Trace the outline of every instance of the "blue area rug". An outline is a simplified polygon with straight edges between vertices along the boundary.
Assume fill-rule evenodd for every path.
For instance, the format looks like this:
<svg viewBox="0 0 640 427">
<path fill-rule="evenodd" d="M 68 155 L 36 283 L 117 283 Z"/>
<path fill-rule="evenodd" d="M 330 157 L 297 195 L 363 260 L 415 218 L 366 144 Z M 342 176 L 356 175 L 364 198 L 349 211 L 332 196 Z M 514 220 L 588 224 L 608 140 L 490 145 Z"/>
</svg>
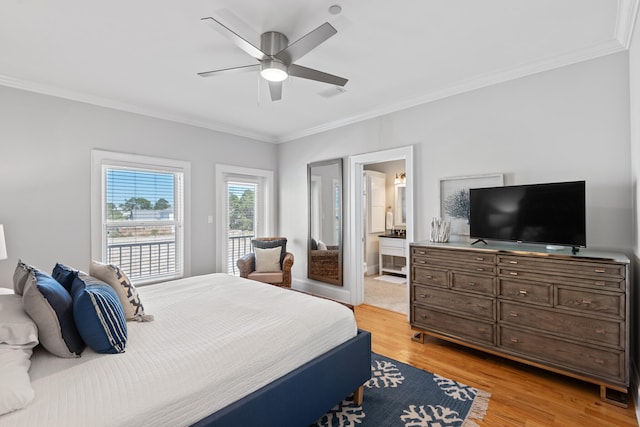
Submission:
<svg viewBox="0 0 640 427">
<path fill-rule="evenodd" d="M 332 426 L 343 427 L 358 426 L 385 427 L 389 426 L 422 427 L 477 426 L 476 421 L 482 421 L 489 403 L 490 394 L 483 391 L 385 357 L 372 353 L 372 376 L 365 386 L 364 399 L 362 406 L 355 405 L 350 397 L 343 401 L 317 421 L 316 426 Z"/>
</svg>

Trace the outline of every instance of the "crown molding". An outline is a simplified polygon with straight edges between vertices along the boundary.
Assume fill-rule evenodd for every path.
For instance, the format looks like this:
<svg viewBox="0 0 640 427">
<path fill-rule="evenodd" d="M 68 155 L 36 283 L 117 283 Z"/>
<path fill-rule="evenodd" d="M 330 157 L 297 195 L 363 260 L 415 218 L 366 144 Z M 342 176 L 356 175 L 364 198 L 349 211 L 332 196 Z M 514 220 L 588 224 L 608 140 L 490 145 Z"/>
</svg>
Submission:
<svg viewBox="0 0 640 427">
<path fill-rule="evenodd" d="M 159 109 L 143 107 L 106 98 L 72 91 L 49 85 L 27 81 L 4 75 L 0 75 L 0 85 L 60 98 L 66 99 L 112 109 L 141 115 L 206 129 L 228 134 L 256 140 L 263 142 L 274 143 L 278 142 L 277 138 L 267 136 L 263 134 L 224 125 L 218 123 L 195 120 L 189 117 L 170 113 Z"/>
<path fill-rule="evenodd" d="M 493 72 L 465 81 L 460 82 L 454 85 L 393 104 L 342 119 L 304 130 L 283 135 L 277 142 L 287 142 L 381 116 L 467 92 L 535 74 L 555 69 L 604 56 L 626 50 L 616 39 L 600 44 L 554 57 L 520 65 Z"/>
<path fill-rule="evenodd" d="M 618 6 L 614 39 L 604 43 L 549 58 L 543 58 L 537 61 L 495 71 L 434 91 L 379 108 L 370 110 L 311 128 L 277 136 L 251 131 L 243 128 L 233 127 L 212 121 L 204 121 L 154 108 L 143 107 L 106 98 L 80 93 L 49 85 L 22 80 L 7 76 L 0 75 L 0 85 L 71 100 L 188 125 L 269 143 L 280 143 L 287 142 L 399 111 L 452 96 L 534 74 L 619 52 L 629 48 L 637 18 L 640 0 L 618 0 Z"/>
<path fill-rule="evenodd" d="M 615 32 L 615 36 L 618 41 L 625 49 L 629 49 L 637 17 L 640 0 L 618 0 L 618 11 Z"/>
</svg>

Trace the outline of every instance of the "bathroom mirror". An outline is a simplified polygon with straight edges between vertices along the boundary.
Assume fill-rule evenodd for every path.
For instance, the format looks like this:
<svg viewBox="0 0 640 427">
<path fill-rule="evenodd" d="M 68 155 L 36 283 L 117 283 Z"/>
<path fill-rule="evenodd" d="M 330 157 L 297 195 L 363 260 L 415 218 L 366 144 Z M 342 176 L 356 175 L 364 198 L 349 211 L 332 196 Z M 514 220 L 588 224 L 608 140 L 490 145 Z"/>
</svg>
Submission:
<svg viewBox="0 0 640 427">
<path fill-rule="evenodd" d="M 406 184 L 396 184 L 395 187 L 395 226 L 406 226 Z"/>
<path fill-rule="evenodd" d="M 342 261 L 342 237 L 343 223 L 342 218 L 343 204 L 342 159 L 332 159 L 308 164 L 308 192 L 309 222 L 308 245 L 308 278 L 339 286 L 343 286 Z"/>
</svg>

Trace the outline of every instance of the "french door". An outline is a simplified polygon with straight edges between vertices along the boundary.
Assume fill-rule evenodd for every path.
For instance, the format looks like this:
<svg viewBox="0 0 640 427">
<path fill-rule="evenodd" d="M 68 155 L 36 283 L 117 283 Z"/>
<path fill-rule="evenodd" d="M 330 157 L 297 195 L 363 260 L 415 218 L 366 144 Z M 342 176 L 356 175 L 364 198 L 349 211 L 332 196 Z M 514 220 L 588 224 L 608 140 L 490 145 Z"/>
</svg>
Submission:
<svg viewBox="0 0 640 427">
<path fill-rule="evenodd" d="M 239 274 L 236 264 L 237 259 L 251 251 L 251 240 L 255 237 L 266 236 L 273 231 L 272 171 L 268 171 L 221 165 L 217 165 L 218 193 L 217 199 L 218 211 L 218 242 L 220 271 L 234 275 Z"/>
</svg>

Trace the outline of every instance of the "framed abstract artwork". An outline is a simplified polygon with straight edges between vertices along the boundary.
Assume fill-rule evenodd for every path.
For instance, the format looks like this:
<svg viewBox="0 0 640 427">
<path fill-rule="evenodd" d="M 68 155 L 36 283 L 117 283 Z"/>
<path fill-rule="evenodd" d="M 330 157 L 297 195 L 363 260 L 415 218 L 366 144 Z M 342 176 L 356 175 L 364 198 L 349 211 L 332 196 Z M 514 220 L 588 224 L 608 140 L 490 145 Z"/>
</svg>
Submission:
<svg viewBox="0 0 640 427">
<path fill-rule="evenodd" d="M 469 193 L 469 188 L 480 188 L 500 186 L 504 185 L 504 176 L 500 173 L 479 175 L 444 178 L 440 180 L 440 214 L 443 219 L 450 222 L 450 241 L 463 241 L 469 239 L 469 214 L 470 210 Z"/>
</svg>

